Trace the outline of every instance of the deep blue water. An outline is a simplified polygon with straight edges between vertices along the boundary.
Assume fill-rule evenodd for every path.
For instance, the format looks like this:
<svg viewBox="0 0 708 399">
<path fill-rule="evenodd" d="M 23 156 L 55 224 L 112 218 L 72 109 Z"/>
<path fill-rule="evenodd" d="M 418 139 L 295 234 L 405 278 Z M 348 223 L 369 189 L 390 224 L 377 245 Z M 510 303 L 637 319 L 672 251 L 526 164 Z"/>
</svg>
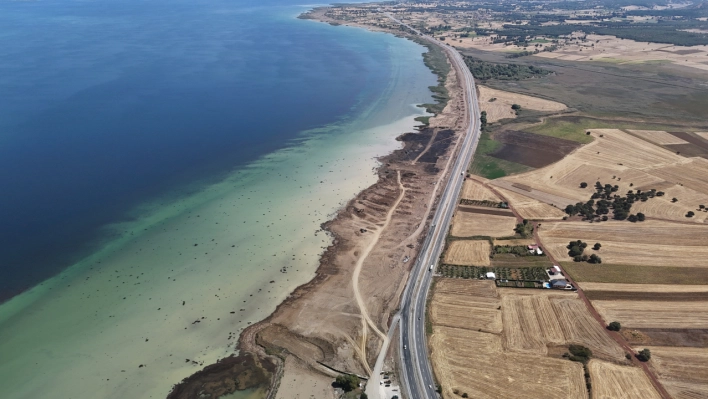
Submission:
<svg viewBox="0 0 708 399">
<path fill-rule="evenodd" d="M 0 302 L 62 270 L 101 240 L 100 227 L 123 219 L 138 204 L 195 182 L 205 183 L 286 144 L 304 130 L 338 121 L 356 111 L 357 105 L 378 97 L 388 81 L 390 57 L 384 42 L 353 28 L 339 28 L 293 18 L 302 10 L 295 0 L 184 1 L 180 0 L 0 1 L 0 235 Z"/>
</svg>

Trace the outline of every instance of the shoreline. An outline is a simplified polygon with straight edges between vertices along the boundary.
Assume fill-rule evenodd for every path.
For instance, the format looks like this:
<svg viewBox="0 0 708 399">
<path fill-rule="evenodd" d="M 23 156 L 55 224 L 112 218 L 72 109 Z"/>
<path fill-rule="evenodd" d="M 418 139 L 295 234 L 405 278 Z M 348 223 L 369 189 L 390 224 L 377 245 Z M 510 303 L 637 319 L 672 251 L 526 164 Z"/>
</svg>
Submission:
<svg viewBox="0 0 708 399">
<path fill-rule="evenodd" d="M 436 50 L 441 54 L 445 54 L 436 46 L 422 41 L 415 36 L 403 32 L 364 25 L 340 23 L 325 16 L 323 11 L 331 7 L 318 7 L 299 15 L 298 19 L 308 19 L 336 26 L 343 25 L 361 28 L 371 31 L 387 33 L 410 40 L 427 48 L 424 58 L 425 66 L 438 76 L 438 85 L 428 87 L 433 95 L 444 93 L 445 100 L 435 97 L 437 104 L 422 104 L 429 111 L 436 111 L 416 133 L 403 133 L 396 138 L 404 146 L 378 158 L 379 165 L 376 170 L 377 179 L 375 183 L 359 192 L 337 211 L 334 218 L 321 224 L 321 230 L 332 238 L 332 242 L 320 256 L 314 277 L 291 292 L 268 317 L 247 327 L 240 334 L 237 345 L 239 353 L 220 360 L 215 364 L 186 378 L 173 389 L 168 398 L 187 398 L 196 392 L 205 393 L 204 387 L 222 384 L 227 381 L 240 381 L 249 368 L 254 367 L 262 377 L 265 370 L 269 376 L 246 386 L 240 383 L 235 391 L 213 392 L 219 395 L 228 394 L 243 389 L 266 389 L 268 399 L 279 397 L 279 388 L 287 364 L 295 363 L 301 367 L 332 378 L 337 374 L 331 370 L 344 370 L 365 376 L 360 366 L 358 371 L 355 364 L 340 364 L 331 364 L 337 350 L 335 342 L 324 342 L 300 333 L 297 328 L 285 327 L 283 321 L 299 307 L 298 302 L 306 301 L 335 276 L 346 272 L 341 264 L 343 254 L 367 241 L 361 237 L 366 229 L 352 236 L 341 231 L 344 226 L 352 225 L 352 217 L 365 211 L 361 205 L 382 190 L 394 191 L 393 196 L 399 195 L 391 187 L 394 167 L 403 162 L 416 165 L 420 158 L 431 152 L 437 153 L 432 162 L 420 168 L 428 171 L 434 187 L 441 169 L 436 167 L 440 160 L 449 156 L 458 135 L 451 129 L 461 118 L 453 112 L 443 113 L 444 109 L 453 102 L 448 94 L 448 84 L 456 86 L 455 72 L 444 55 L 448 68 L 445 73 L 430 62 L 431 53 Z M 394 290 L 395 295 L 389 299 L 388 311 L 374 316 L 378 324 L 387 327 L 408 276 L 408 267 L 403 267 L 403 274 L 399 274 L 398 289 Z M 306 359 L 306 355 L 296 353 L 288 344 L 279 345 L 279 341 L 304 341 L 326 349 L 322 360 Z M 414 259 L 423 236 L 414 232 L 404 240 L 410 259 Z M 427 223 L 436 204 L 425 204 L 421 222 L 414 226 L 419 233 Z M 217 368 L 221 364 L 247 364 L 246 369 L 217 372 L 209 374 L 209 367 Z M 369 347 L 376 349 L 376 344 L 364 333 L 362 349 L 376 360 L 376 350 L 365 351 Z M 407 212 L 405 219 L 419 221 L 411 212 Z M 374 364 L 367 355 L 364 363 Z M 356 349 L 352 353 L 356 357 Z"/>
</svg>

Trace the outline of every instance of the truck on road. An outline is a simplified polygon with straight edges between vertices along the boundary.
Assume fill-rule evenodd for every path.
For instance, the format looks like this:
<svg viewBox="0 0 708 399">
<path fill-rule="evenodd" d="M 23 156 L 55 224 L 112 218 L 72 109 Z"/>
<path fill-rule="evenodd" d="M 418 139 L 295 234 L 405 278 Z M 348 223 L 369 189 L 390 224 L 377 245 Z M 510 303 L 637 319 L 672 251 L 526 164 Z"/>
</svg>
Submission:
<svg viewBox="0 0 708 399">
<path fill-rule="evenodd" d="M 429 271 L 433 271 L 434 265 L 435 264 L 431 264 L 429 268 Z"/>
</svg>

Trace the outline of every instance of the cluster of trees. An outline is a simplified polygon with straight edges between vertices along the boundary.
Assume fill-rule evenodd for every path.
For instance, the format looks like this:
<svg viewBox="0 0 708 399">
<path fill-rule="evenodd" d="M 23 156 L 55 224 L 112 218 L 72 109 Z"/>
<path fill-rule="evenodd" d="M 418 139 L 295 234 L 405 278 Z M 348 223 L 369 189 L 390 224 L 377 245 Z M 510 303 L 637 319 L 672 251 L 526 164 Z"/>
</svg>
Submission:
<svg viewBox="0 0 708 399">
<path fill-rule="evenodd" d="M 565 247 L 569 250 L 568 255 L 576 262 L 587 262 L 593 264 L 598 264 L 603 263 L 601 259 L 598 255 L 594 254 L 588 255 L 584 253 L 587 243 L 580 240 L 572 241 Z M 600 243 L 596 243 L 593 247 L 594 250 L 598 250 L 602 247 Z"/>
<path fill-rule="evenodd" d="M 533 231 L 533 225 L 529 223 L 528 219 L 524 219 L 522 223 L 517 224 L 514 230 L 515 232 L 525 238 L 529 237 L 532 235 Z"/>
<path fill-rule="evenodd" d="M 336 377 L 335 384 L 338 387 L 342 388 L 346 392 L 348 392 L 358 388 L 360 383 L 360 378 L 355 375 L 347 374 L 349 375 L 341 375 Z"/>
<path fill-rule="evenodd" d="M 568 360 L 584 363 L 584 364 L 588 362 L 592 356 L 592 351 L 588 348 L 581 345 L 576 345 L 574 344 L 569 346 L 569 353 L 565 353 L 564 356 L 570 359 Z"/>
<path fill-rule="evenodd" d="M 570 216 L 580 214 L 584 220 L 592 220 L 598 218 L 603 221 L 607 221 L 611 209 L 613 212 L 613 218 L 617 220 L 628 220 L 631 222 L 641 222 L 645 220 L 645 216 L 642 212 L 635 215 L 630 213 L 632 205 L 638 201 L 644 202 L 651 198 L 663 196 L 664 192 L 653 189 L 649 191 L 633 190 L 629 190 L 625 196 L 621 196 L 616 193 L 620 187 L 607 184 L 603 185 L 599 182 L 595 182 L 595 189 L 596 192 L 592 194 L 591 199 L 584 203 L 579 202 L 574 205 L 569 205 L 565 208 L 565 212 Z M 585 188 L 589 185 L 585 182 L 581 182 L 580 187 Z"/>
<path fill-rule="evenodd" d="M 485 111 L 481 111 L 480 116 L 480 122 L 481 128 L 482 130 L 486 128 L 488 122 L 487 119 L 487 112 Z"/>
<path fill-rule="evenodd" d="M 495 79 L 502 80 L 520 80 L 540 76 L 549 75 L 551 71 L 533 66 L 510 64 L 499 64 L 487 62 L 475 59 L 471 57 L 465 57 L 465 62 L 475 78 L 481 80 Z"/>
</svg>

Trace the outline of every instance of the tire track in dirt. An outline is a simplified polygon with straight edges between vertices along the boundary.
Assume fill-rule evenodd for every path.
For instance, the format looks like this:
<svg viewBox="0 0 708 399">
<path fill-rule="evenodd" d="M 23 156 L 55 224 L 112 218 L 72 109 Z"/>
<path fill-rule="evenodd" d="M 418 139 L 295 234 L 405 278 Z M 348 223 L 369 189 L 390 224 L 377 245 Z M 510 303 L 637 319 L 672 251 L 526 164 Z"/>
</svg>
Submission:
<svg viewBox="0 0 708 399">
<path fill-rule="evenodd" d="M 404 197 L 406 192 L 405 186 L 401 183 L 401 175 L 400 170 L 397 173 L 397 180 L 400 192 L 398 197 L 388 212 L 382 226 L 374 232 L 373 240 L 369 244 L 364 250 L 357 262 L 352 277 L 352 282 L 354 294 L 362 316 L 362 337 L 359 351 L 362 358 L 362 364 L 369 374 L 373 374 L 366 358 L 367 325 L 378 335 L 382 338 L 386 346 L 388 342 L 387 334 L 379 330 L 375 323 L 371 319 L 367 311 L 365 303 L 360 293 L 358 283 L 360 274 L 363 264 L 371 252 L 378 242 L 382 233 L 388 226 L 396 209 Z"/>
</svg>

